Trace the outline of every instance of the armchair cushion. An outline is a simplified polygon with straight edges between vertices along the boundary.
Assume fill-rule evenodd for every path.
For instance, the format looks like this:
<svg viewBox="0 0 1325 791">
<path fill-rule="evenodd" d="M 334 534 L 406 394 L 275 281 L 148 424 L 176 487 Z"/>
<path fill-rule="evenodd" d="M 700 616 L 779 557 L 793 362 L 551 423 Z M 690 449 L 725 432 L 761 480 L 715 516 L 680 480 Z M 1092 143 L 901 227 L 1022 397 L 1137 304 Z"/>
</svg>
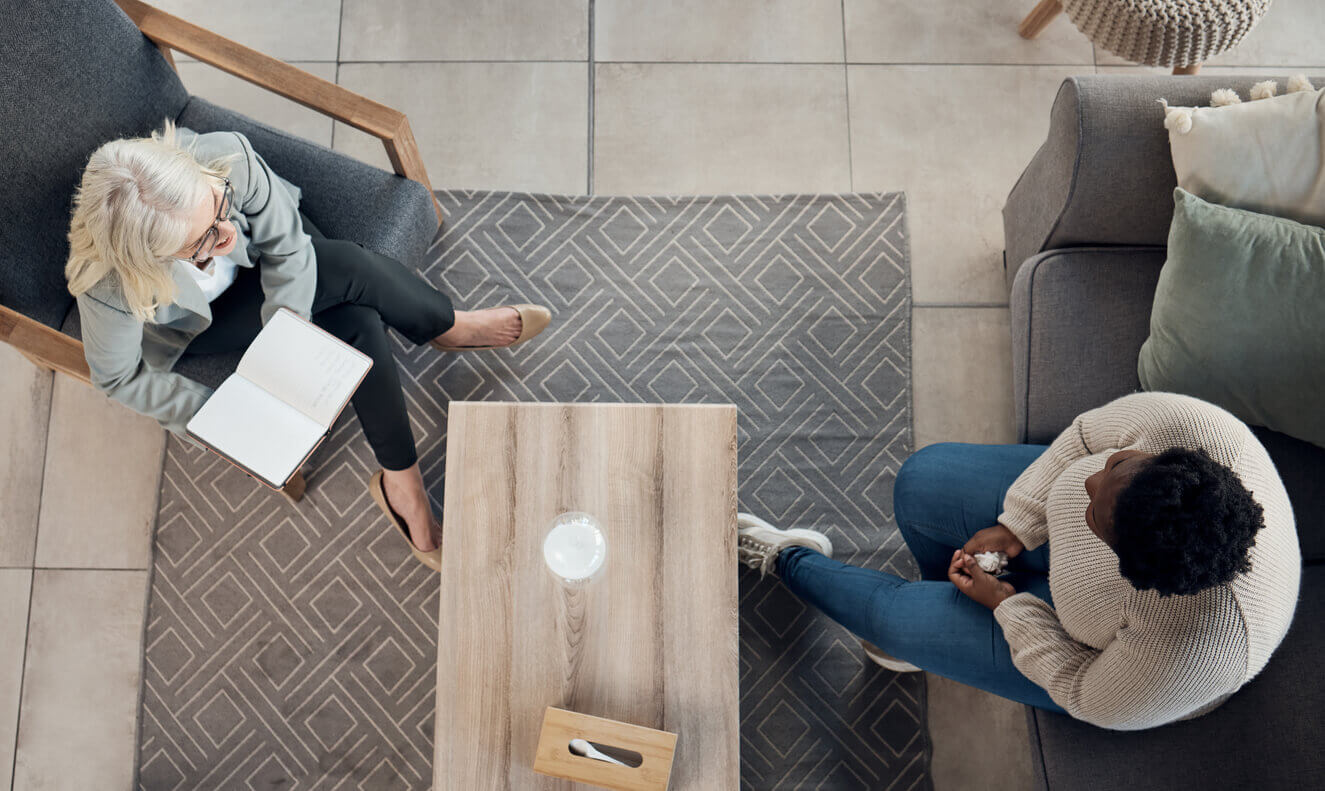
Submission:
<svg viewBox="0 0 1325 791">
<path fill-rule="evenodd" d="M 189 99 L 186 90 L 158 50 L 111 0 L 88 0 L 84 2 L 24 3 L 8 10 L 0 30 L 0 129 L 7 130 L 6 152 L 0 163 L 0 304 L 57 329 L 74 300 L 67 290 L 64 272 L 72 197 L 91 152 L 110 139 L 144 135 L 179 113 Z"/>
<path fill-rule="evenodd" d="M 1049 251 L 1030 258 L 1018 273 L 1011 297 L 1014 399 L 1019 441 L 1047 444 L 1080 413 L 1139 389 L 1137 355 L 1148 335 L 1152 298 L 1165 256 L 1163 247 L 1124 248 L 1075 248 Z"/>
<path fill-rule="evenodd" d="M 438 231 L 438 221 L 428 189 L 418 182 L 386 172 L 312 142 L 284 132 L 195 96 L 176 119 L 177 123 L 199 132 L 225 130 L 242 131 L 274 171 L 303 190 L 300 208 L 327 237 L 353 241 L 412 266 L 418 266 Z"/>
</svg>

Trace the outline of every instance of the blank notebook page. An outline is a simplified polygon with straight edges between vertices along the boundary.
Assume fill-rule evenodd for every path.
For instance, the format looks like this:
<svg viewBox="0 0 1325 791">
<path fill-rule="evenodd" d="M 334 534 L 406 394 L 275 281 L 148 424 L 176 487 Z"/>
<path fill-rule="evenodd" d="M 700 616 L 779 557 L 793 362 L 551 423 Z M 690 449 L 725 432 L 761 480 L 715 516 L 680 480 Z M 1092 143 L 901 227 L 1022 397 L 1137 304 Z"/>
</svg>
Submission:
<svg viewBox="0 0 1325 791">
<path fill-rule="evenodd" d="M 275 486 L 281 486 L 327 430 L 305 415 L 240 376 L 230 376 L 188 423 L 188 429 L 219 451 L 232 458 Z"/>
</svg>

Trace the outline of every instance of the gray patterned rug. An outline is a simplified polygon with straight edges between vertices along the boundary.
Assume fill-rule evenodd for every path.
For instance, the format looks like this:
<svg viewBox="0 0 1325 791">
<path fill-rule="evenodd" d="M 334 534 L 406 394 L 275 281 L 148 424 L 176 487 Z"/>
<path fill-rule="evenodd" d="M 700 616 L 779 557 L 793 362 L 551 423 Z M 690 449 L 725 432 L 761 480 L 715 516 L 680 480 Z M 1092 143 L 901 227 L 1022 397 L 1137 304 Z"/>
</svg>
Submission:
<svg viewBox="0 0 1325 791">
<path fill-rule="evenodd" d="M 440 512 L 447 403 L 452 400 L 731 402 L 739 405 L 740 506 L 784 526 L 811 526 L 828 532 L 841 559 L 911 575 L 914 567 L 890 516 L 893 475 L 911 448 L 909 262 L 902 195 L 644 198 L 558 197 L 476 192 L 442 192 L 447 228 L 433 247 L 423 275 L 468 308 L 523 299 L 549 304 L 557 319 L 540 339 L 513 351 L 445 356 L 397 341 L 397 350 L 426 480 Z M 379 516 L 364 487 L 376 464 L 349 410 L 306 469 L 310 490 L 298 506 L 258 486 L 223 461 L 171 439 L 165 460 L 147 630 L 139 768 L 142 789 L 423 789 L 430 785 L 438 585 Z M 741 785 L 748 789 L 929 789 L 923 677 L 893 674 L 866 663 L 851 635 L 748 570 L 740 579 Z"/>
</svg>

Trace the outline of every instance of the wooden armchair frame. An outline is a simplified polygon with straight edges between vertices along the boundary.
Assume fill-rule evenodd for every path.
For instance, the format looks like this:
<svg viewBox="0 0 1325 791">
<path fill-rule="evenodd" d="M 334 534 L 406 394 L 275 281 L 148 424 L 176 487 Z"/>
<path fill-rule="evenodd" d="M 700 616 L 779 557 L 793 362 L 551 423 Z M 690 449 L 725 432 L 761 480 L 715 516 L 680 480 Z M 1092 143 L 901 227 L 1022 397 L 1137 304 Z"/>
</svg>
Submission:
<svg viewBox="0 0 1325 791">
<path fill-rule="evenodd" d="M 174 69 L 173 49 L 374 136 L 382 140 L 395 173 L 423 184 L 432 193 L 432 188 L 406 115 L 286 63 L 235 42 L 138 0 L 113 0 L 155 45 Z M 82 342 L 0 304 L 0 340 L 10 344 L 37 366 L 62 373 L 91 385 Z M 298 472 L 283 491 L 295 501 L 301 499 L 305 480 Z M 442 209 L 434 194 L 433 200 L 439 223 L 443 221 Z"/>
<path fill-rule="evenodd" d="M 281 61 L 218 35 L 138 0 L 114 0 L 146 37 L 155 43 L 171 67 L 175 67 L 172 50 L 177 50 L 253 84 L 368 133 L 382 140 L 395 173 L 421 183 L 433 192 L 407 118 L 404 114 Z M 434 207 L 440 223 L 444 220 L 440 204 L 434 195 Z"/>
</svg>

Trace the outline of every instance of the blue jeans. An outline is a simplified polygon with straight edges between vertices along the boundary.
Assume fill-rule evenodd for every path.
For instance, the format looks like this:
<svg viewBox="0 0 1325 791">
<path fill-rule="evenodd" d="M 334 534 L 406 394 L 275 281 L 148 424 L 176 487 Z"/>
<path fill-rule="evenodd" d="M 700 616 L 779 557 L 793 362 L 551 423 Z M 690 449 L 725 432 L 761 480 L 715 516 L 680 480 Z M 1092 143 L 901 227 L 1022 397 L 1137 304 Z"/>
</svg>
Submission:
<svg viewBox="0 0 1325 791">
<path fill-rule="evenodd" d="M 920 449 L 903 464 L 894 485 L 894 513 L 899 527 L 920 568 L 922 580 L 915 583 L 889 573 L 847 565 L 800 546 L 780 553 L 777 572 L 789 590 L 857 635 L 891 655 L 926 670 L 1009 699 L 1051 711 L 1064 712 L 1043 689 L 1022 675 L 1013 665 L 1008 644 L 991 610 L 963 595 L 946 577 L 953 550 L 962 547 L 973 534 L 996 523 L 1008 487 L 1047 447 L 1038 445 L 981 445 L 946 443 Z M 1009 580 L 1019 592 L 1029 592 L 1052 604 L 1048 584 L 1048 545 L 1011 560 Z"/>
</svg>

